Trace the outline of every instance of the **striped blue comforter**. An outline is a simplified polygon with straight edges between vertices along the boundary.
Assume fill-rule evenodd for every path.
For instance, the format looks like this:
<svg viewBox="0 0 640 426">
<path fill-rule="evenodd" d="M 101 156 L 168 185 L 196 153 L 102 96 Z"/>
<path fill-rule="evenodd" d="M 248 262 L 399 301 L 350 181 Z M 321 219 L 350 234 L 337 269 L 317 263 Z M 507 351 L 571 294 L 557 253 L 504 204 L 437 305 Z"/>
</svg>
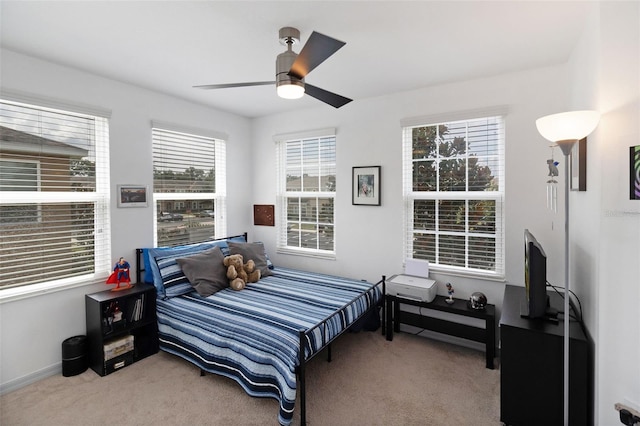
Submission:
<svg viewBox="0 0 640 426">
<path fill-rule="evenodd" d="M 327 275 L 305 272 L 278 267 L 268 276 L 238 292 L 226 289 L 206 298 L 201 297 L 195 292 L 182 296 L 157 301 L 160 348 L 189 360 L 204 370 L 226 376 L 235 380 L 252 396 L 276 398 L 280 404 L 278 419 L 281 425 L 291 424 L 296 396 L 296 368 L 299 363 L 299 330 L 308 330 L 305 348 L 305 360 L 317 352 L 330 340 L 355 322 L 363 312 L 382 298 L 382 289 L 370 283 Z M 326 325 L 315 327 L 324 320 Z"/>
</svg>

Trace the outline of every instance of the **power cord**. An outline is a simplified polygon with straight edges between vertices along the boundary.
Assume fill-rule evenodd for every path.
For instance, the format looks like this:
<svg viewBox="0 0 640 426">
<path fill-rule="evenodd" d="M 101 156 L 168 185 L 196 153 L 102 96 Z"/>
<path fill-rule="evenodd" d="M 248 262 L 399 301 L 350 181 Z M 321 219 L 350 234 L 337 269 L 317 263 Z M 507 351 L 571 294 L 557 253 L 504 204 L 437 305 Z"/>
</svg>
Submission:
<svg viewBox="0 0 640 426">
<path fill-rule="evenodd" d="M 571 313 L 568 314 L 569 318 L 573 318 L 574 320 L 579 321 L 582 325 L 583 321 L 583 313 L 582 306 L 580 300 L 577 296 L 573 291 L 569 289 L 569 293 L 573 296 L 578 303 L 579 307 L 579 318 L 571 315 Z M 565 293 L 564 292 L 560 292 L 556 286 L 552 284 L 547 280 L 546 282 L 547 286 L 552 288 L 560 297 L 564 299 L 565 295 Z"/>
</svg>

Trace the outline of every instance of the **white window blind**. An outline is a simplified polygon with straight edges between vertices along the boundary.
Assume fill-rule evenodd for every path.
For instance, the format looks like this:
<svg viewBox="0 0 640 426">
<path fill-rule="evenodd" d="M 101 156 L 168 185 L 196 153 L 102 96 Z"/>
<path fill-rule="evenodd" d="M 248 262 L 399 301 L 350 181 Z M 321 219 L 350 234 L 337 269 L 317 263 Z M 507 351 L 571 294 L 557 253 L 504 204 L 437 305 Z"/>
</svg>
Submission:
<svg viewBox="0 0 640 426">
<path fill-rule="evenodd" d="M 281 252 L 331 257 L 335 257 L 335 230 L 334 211 L 336 187 L 336 139 L 334 134 L 297 139 L 277 138 L 278 178 L 278 187 L 277 209 L 280 220 L 277 221 L 278 231 L 277 249 Z"/>
<path fill-rule="evenodd" d="M 154 199 L 156 206 L 156 245 L 161 246 L 172 246 L 208 240 L 226 235 L 226 159 L 225 142 L 220 139 L 161 128 L 152 128 L 153 145 Z"/>
<path fill-rule="evenodd" d="M 403 179 L 405 223 L 405 258 L 428 260 L 432 269 L 446 272 L 479 275 L 499 279 L 504 276 L 504 122 L 502 115 L 453 121 L 429 122 L 407 125 L 403 129 Z"/>
<path fill-rule="evenodd" d="M 108 275 L 111 263 L 109 212 L 109 143 L 108 122 L 106 118 L 9 101 L 0 100 L 0 289 L 46 283 L 63 285 L 74 281 L 92 279 Z"/>
</svg>

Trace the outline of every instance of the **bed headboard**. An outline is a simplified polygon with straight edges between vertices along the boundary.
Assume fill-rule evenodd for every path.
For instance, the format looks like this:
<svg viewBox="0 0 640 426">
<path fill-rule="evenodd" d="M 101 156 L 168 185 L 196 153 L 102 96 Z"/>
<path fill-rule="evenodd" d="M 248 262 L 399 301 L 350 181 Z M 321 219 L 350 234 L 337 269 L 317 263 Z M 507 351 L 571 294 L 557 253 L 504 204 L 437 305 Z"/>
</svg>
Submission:
<svg viewBox="0 0 640 426">
<path fill-rule="evenodd" d="M 143 248 L 136 248 L 136 283 L 143 283 L 142 278 L 145 271 L 143 251 Z M 245 241 L 248 241 L 248 234 L 246 231 L 242 234 L 213 239 L 209 241 L 219 241 L 234 238 L 244 237 Z"/>
</svg>

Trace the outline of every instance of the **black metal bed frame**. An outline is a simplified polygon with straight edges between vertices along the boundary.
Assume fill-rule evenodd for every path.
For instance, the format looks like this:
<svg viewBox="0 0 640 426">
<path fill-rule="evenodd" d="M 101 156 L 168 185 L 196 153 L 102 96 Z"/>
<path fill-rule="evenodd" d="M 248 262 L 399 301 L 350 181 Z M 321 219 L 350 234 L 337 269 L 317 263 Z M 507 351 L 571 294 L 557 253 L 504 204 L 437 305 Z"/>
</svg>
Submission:
<svg viewBox="0 0 640 426">
<path fill-rule="evenodd" d="M 301 426 L 306 425 L 306 381 L 305 376 L 306 368 L 306 364 L 325 348 L 327 348 L 327 361 L 331 363 L 331 343 L 347 331 L 349 327 L 345 328 L 327 341 L 327 325 L 328 321 L 338 315 L 342 315 L 345 310 L 359 299 L 362 295 L 356 297 L 340 309 L 322 320 L 317 324 L 305 330 L 299 330 L 299 340 L 300 344 L 299 357 L 299 366 L 297 367 L 298 381 L 298 389 L 300 392 L 300 410 Z M 380 305 L 382 308 L 382 319 L 381 324 L 382 334 L 385 335 L 386 311 L 386 304 L 384 303 L 386 292 L 386 276 L 383 275 L 381 280 L 369 287 L 365 292 L 369 292 L 376 287 L 382 285 L 382 298 L 378 304 L 374 303 L 353 322 L 354 325 L 358 320 L 363 318 L 370 312 L 377 309 Z M 308 358 L 304 356 L 308 345 L 307 335 L 322 327 L 322 345 L 316 352 L 311 354 Z"/>
<path fill-rule="evenodd" d="M 327 361 L 331 363 L 331 343 L 347 331 L 349 327 L 345 328 L 334 336 L 328 339 L 327 336 L 327 325 L 330 320 L 338 315 L 343 315 L 345 310 L 359 299 L 363 295 L 359 295 L 337 311 L 328 316 L 315 325 L 307 329 L 302 329 L 298 331 L 299 335 L 299 364 L 296 368 L 296 372 L 298 377 L 298 389 L 300 393 L 300 423 L 302 426 L 306 425 L 306 364 L 309 362 L 324 349 L 327 348 Z M 373 310 L 377 310 L 380 306 L 382 308 L 381 329 L 381 335 L 387 335 L 385 330 L 387 316 L 385 299 L 386 291 L 386 277 L 384 274 L 379 281 L 368 288 L 365 293 L 369 292 L 376 287 L 382 286 L 382 295 L 380 301 L 371 305 L 369 308 L 353 321 L 352 325 L 363 318 Z M 321 329 L 322 344 L 313 354 L 307 338 L 315 329 Z M 140 284 L 144 268 L 143 249 L 138 248 L 136 251 L 137 262 L 136 273 L 136 282 Z M 244 234 L 211 240 L 211 241 L 222 240 L 239 237 L 243 237 L 247 241 L 248 232 Z M 206 370 L 200 368 L 200 376 L 206 375 Z M 307 358 L 305 355 L 307 348 L 311 354 Z"/>
</svg>

